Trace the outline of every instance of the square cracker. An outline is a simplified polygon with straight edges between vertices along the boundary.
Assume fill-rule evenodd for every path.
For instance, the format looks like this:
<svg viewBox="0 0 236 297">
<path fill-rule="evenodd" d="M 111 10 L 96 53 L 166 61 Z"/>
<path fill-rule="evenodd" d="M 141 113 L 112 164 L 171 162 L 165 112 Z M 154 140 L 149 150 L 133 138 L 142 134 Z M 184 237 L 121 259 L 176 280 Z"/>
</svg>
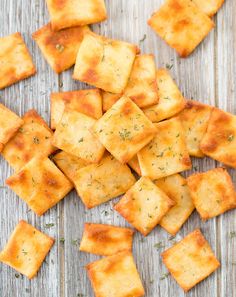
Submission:
<svg viewBox="0 0 236 297">
<path fill-rule="evenodd" d="M 141 176 L 141 171 L 137 155 L 135 155 L 128 163 L 129 166 L 140 176 Z"/>
<path fill-rule="evenodd" d="M 85 34 L 90 31 L 88 26 L 77 27 L 65 29 L 57 32 L 51 30 L 51 24 L 49 23 L 32 34 L 33 39 L 35 40 L 41 50 L 43 55 L 51 67 L 56 73 L 60 73 L 65 70 L 69 69 L 71 66 L 75 64 L 77 53 L 81 43 Z"/>
<path fill-rule="evenodd" d="M 135 183 L 135 179 L 127 165 L 124 165 L 117 161 L 113 156 L 109 155 L 104 157 L 98 164 L 93 164 L 83 168 L 78 171 L 73 181 L 76 189 L 83 202 L 87 208 L 92 208 L 96 206 L 106 202 L 124 193 Z"/>
<path fill-rule="evenodd" d="M 25 201 L 28 205 L 36 214 L 40 216 L 46 212 L 49 209 L 58 203 L 62 199 L 66 196 L 69 191 L 73 188 L 72 184 L 56 166 L 55 164 L 46 157 L 42 156 L 37 156 L 30 161 L 18 172 L 7 179 L 6 183 L 19 197 Z"/>
<path fill-rule="evenodd" d="M 90 33 L 85 35 L 80 47 L 78 53 L 74 70 L 73 78 L 92 85 L 96 87 L 112 93 L 122 93 L 126 86 L 130 75 L 137 51 L 137 47 L 129 43 L 122 41 L 114 40 L 92 33 Z"/>
<path fill-rule="evenodd" d="M 38 114 L 35 110 L 29 110 L 23 117 L 24 123 L 12 139 L 7 143 L 2 152 L 3 156 L 12 167 L 17 171 L 34 157 L 43 154 L 48 157 L 55 149 L 51 143 L 53 133 L 50 129 L 47 124 Z"/>
<path fill-rule="evenodd" d="M 63 114 L 62 118 L 60 122 L 57 126 L 53 137 L 52 142 L 55 146 L 66 152 L 74 155 L 88 162 L 95 163 L 100 161 L 105 151 L 104 147 L 94 135 L 89 131 L 92 126 L 96 123 L 96 120 L 86 115 L 76 111 L 67 109 Z"/>
<path fill-rule="evenodd" d="M 224 0 L 193 0 L 193 1 L 199 8 L 201 10 L 206 14 L 210 16 L 212 16 L 220 9 L 224 2 Z"/>
<path fill-rule="evenodd" d="M 200 157 L 205 157 L 200 148 L 200 143 L 203 137 L 206 132 L 209 120 L 213 107 L 209 106 L 193 100 L 188 100 L 186 103 L 185 109 L 181 111 L 178 115 L 182 123 L 183 127 L 185 131 L 186 140 L 188 151 L 191 156 Z"/>
<path fill-rule="evenodd" d="M 90 223 L 85 223 L 83 236 L 80 245 L 80 251 L 91 253 L 104 256 L 108 256 L 116 254 L 123 251 L 132 251 L 132 247 L 133 235 L 134 231 L 132 229 L 113 226 L 111 225 L 98 224 Z"/>
<path fill-rule="evenodd" d="M 16 115 L 16 114 L 6 107 L 4 105 L 0 104 L 0 151 L 0 153 L 6 143 L 15 135 L 18 130 L 23 124 L 24 123 L 22 119 Z"/>
<path fill-rule="evenodd" d="M 168 45 L 175 49 L 181 57 L 186 57 L 192 53 L 192 52 L 201 42 L 204 39 L 214 26 L 213 21 L 203 12 L 190 0 L 167 0 L 158 11 L 152 15 L 152 16 L 148 21 L 148 23 L 157 34 L 166 41 Z"/>
<path fill-rule="evenodd" d="M 185 106 L 185 100 L 176 84 L 166 69 L 160 69 L 156 71 L 156 75 L 158 90 L 159 103 L 150 107 L 144 109 L 145 115 L 153 122 L 158 122 L 171 117 L 175 115 L 182 110 Z"/>
<path fill-rule="evenodd" d="M 22 220 L 21 220 L 15 228 L 7 244 L 4 249 L 0 253 L 0 261 L 10 266 L 19 272 L 25 275 L 31 280 L 37 273 L 49 251 L 54 243 L 54 239 L 41 232 L 29 224 Z"/>
<path fill-rule="evenodd" d="M 200 147 L 201 151 L 206 155 L 216 160 L 234 168 L 236 168 L 236 116 L 232 114 L 228 113 L 216 108 L 214 108 L 210 117 L 207 130 L 201 142 Z"/>
<path fill-rule="evenodd" d="M 86 266 L 87 271 L 95 293 L 95 297 L 105 297 L 109 296 L 116 297 L 122 297 L 126 296 L 139 297 L 144 296 L 145 292 L 131 252 L 126 251 L 102 259 L 91 263 Z"/>
<path fill-rule="evenodd" d="M 47 5 L 51 19 L 52 27 L 53 31 L 58 31 L 62 29 L 72 27 L 95 23 L 100 22 L 106 20 L 107 16 L 104 0 L 85 0 L 87 1 L 81 0 L 46 0 Z"/>
<path fill-rule="evenodd" d="M 16 33 L 5 37 L 0 38 L 0 45 L 1 43 L 0 52 L 0 89 L 2 89 L 35 74 L 36 70 L 29 52 L 20 33 Z"/>
<path fill-rule="evenodd" d="M 156 180 L 155 183 L 164 193 L 176 203 L 164 216 L 159 223 L 164 229 L 172 235 L 176 234 L 189 217 L 195 208 L 188 188 L 186 180 L 179 174 L 174 175 L 170 176 Z"/>
<path fill-rule="evenodd" d="M 213 217 L 217 216 L 231 209 L 236 208 L 236 194 L 233 183 L 230 176 L 227 171 L 223 168 L 216 168 L 203 173 L 198 173 L 188 177 L 187 182 L 189 187 L 193 202 L 202 219 L 206 220 Z"/>
<path fill-rule="evenodd" d="M 190 169 L 191 169 L 191 160 L 188 153 L 185 138 L 184 130 L 180 120 L 178 117 L 176 117 L 169 120 L 164 121 L 156 124 L 157 131 L 156 135 L 152 141 L 146 146 L 138 152 L 138 159 L 142 174 L 144 176 L 150 177 L 152 179 L 157 179 Z"/>
<path fill-rule="evenodd" d="M 169 210 L 175 203 L 161 190 L 148 178 L 142 176 L 126 193 L 118 203 L 113 208 L 120 213 L 125 219 L 137 229 L 145 236 L 149 234 L 155 227 L 159 223 L 162 218 Z"/>
<path fill-rule="evenodd" d="M 113 156 L 122 163 L 126 163 L 135 156 L 137 152 L 149 142 L 150 142 L 156 133 L 156 129 L 154 125 L 143 113 L 139 108 L 132 100 L 127 97 L 123 96 L 119 101 L 114 104 L 112 108 L 105 113 L 96 123 L 92 129 L 93 133 L 97 136 L 100 141 Z"/>
<path fill-rule="evenodd" d="M 52 93 L 50 97 L 51 103 L 51 128 L 56 130 L 56 127 L 59 123 L 62 117 L 64 110 L 67 108 L 83 113 L 93 118 L 97 119 L 102 116 L 102 98 L 100 90 L 96 89 L 90 89 L 88 90 L 84 90 L 72 91 L 66 92 Z"/>
<path fill-rule="evenodd" d="M 182 240 L 167 250 L 162 254 L 163 261 L 166 266 L 170 272 L 177 282 L 181 287 L 186 292 L 207 277 L 217 269 L 220 265 L 219 261 L 216 258 L 210 246 L 204 237 L 199 229 L 198 229 L 187 235 L 187 236 Z"/>
</svg>

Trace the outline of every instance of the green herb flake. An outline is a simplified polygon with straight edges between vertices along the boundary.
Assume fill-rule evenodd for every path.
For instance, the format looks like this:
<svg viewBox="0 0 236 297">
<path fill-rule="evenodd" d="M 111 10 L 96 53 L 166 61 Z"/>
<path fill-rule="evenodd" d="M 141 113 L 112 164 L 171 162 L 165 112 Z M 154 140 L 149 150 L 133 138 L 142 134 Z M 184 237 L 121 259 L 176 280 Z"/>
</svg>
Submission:
<svg viewBox="0 0 236 297">
<path fill-rule="evenodd" d="M 170 70 L 173 68 L 173 64 L 168 64 L 167 62 L 166 67 L 169 71 Z"/>
<path fill-rule="evenodd" d="M 119 130 L 119 135 L 121 139 L 125 141 L 126 140 L 130 140 L 132 138 L 131 135 L 131 131 L 129 131 L 125 128 L 123 129 L 120 131 Z"/>
<path fill-rule="evenodd" d="M 148 35 L 144 34 L 143 38 L 139 40 L 139 43 L 141 43 L 145 41 L 147 37 L 147 36 Z"/>
<path fill-rule="evenodd" d="M 166 279 L 169 275 L 169 273 L 167 273 L 163 274 L 160 278 L 160 280 L 162 280 Z"/>
<path fill-rule="evenodd" d="M 34 144 L 39 144 L 40 142 L 39 138 L 35 136 L 34 138 L 33 136 L 33 140 Z"/>
<path fill-rule="evenodd" d="M 155 244 L 154 247 L 158 250 L 159 250 L 165 247 L 165 245 L 161 242 L 159 242 Z"/>
<path fill-rule="evenodd" d="M 44 227 L 49 229 L 50 228 L 54 226 L 56 224 L 52 223 L 47 223 L 47 225 L 46 223 Z"/>
<path fill-rule="evenodd" d="M 234 140 L 234 134 L 233 136 L 232 134 L 228 136 L 228 141 L 231 142 Z"/>
<path fill-rule="evenodd" d="M 230 234 L 229 234 L 231 239 L 236 237 L 236 231 L 231 231 Z"/>
<path fill-rule="evenodd" d="M 84 141 L 83 137 L 81 138 L 80 138 L 78 142 L 80 143 Z"/>
<path fill-rule="evenodd" d="M 19 274 L 15 273 L 15 278 L 19 278 L 21 276 Z"/>
<path fill-rule="evenodd" d="M 56 44 L 56 48 L 58 52 L 62 53 L 64 50 L 64 46 L 60 44 Z"/>
<path fill-rule="evenodd" d="M 60 238 L 59 241 L 62 245 L 63 244 L 65 243 L 65 239 L 64 238 Z"/>
</svg>

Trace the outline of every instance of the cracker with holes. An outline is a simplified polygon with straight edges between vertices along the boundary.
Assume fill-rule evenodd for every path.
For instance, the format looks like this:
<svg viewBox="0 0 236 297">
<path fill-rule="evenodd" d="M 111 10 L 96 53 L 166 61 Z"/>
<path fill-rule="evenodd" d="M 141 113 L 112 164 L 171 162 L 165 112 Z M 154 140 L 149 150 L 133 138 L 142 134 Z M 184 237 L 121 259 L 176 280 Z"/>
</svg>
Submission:
<svg viewBox="0 0 236 297">
<path fill-rule="evenodd" d="M 216 168 L 206 172 L 194 174 L 187 179 L 188 184 L 192 198 L 194 204 L 198 212 L 203 220 L 209 219 L 219 215 L 227 211 L 236 207 L 236 194 L 234 186 L 230 176 L 227 171 L 223 168 Z"/>
<path fill-rule="evenodd" d="M 168 232 L 172 235 L 174 235 L 178 232 L 189 217 L 193 211 L 195 207 L 194 206 L 186 180 L 179 174 L 174 175 L 170 176 L 164 178 L 158 179 L 155 183 L 164 193 L 176 203 L 164 216 L 161 220 L 159 224 Z"/>
<path fill-rule="evenodd" d="M 126 42 L 117 40 L 113 40 L 93 33 L 90 33 L 85 35 L 78 52 L 73 77 L 75 79 L 112 93 L 122 93 L 127 85 L 137 51 L 137 47 L 136 46 Z"/>
<path fill-rule="evenodd" d="M 103 105 L 103 111 L 105 112 L 111 108 L 122 96 L 121 94 L 116 94 L 104 91 L 102 91 Z"/>
<path fill-rule="evenodd" d="M 96 122 L 92 129 L 93 133 L 97 136 L 100 141 L 113 156 L 122 163 L 126 163 L 134 157 L 138 151 L 151 141 L 157 131 L 154 125 L 143 113 L 139 108 L 132 100 L 127 97 L 123 96 L 119 101 Z"/>
<path fill-rule="evenodd" d="M 67 28 L 84 25 L 91 24 L 103 21 L 107 18 L 106 8 L 105 5 L 104 0 L 85 0 L 87 1 L 81 0 L 46 0 L 47 5 L 49 12 L 51 20 L 52 26 L 53 31 L 58 31 L 62 29 Z"/>
<path fill-rule="evenodd" d="M 144 109 L 145 115 L 153 122 L 158 122 L 168 118 L 172 117 L 182 110 L 185 106 L 185 100 L 176 84 L 166 69 L 160 69 L 156 71 L 156 76 L 158 89 L 159 103 Z"/>
<path fill-rule="evenodd" d="M 194 50 L 202 41 L 208 34 L 214 26 L 213 21 L 190 0 L 167 0 L 161 7 L 158 11 L 154 13 L 148 21 L 148 23 L 152 28 L 170 47 L 174 48 L 181 57 L 186 57 L 191 54 Z"/>
<path fill-rule="evenodd" d="M 79 49 L 81 43 L 85 34 L 90 31 L 88 26 L 75 27 L 66 29 L 56 32 L 51 30 L 51 24 L 49 23 L 41 28 L 37 31 L 32 34 L 33 39 L 35 40 L 41 50 L 43 55 L 51 67 L 56 73 L 60 73 L 68 69 L 75 64 L 77 53 Z"/>
<path fill-rule="evenodd" d="M 126 251 L 102 259 L 91 263 L 86 266 L 87 271 L 96 297 L 105 297 L 109 296 L 118 297 L 130 296 L 135 297 L 141 297 L 145 294 L 143 286 L 138 272 L 131 252 Z"/>
<path fill-rule="evenodd" d="M 58 124 L 52 140 L 52 143 L 58 148 L 66 152 L 76 156 L 88 162 L 95 163 L 99 162 L 104 154 L 105 148 L 94 135 L 90 132 L 90 128 L 96 123 L 95 119 L 74 110 L 66 110 L 63 114 L 62 118 L 59 124 Z"/>
<path fill-rule="evenodd" d="M 191 169 L 191 160 L 189 156 L 185 139 L 184 129 L 179 118 L 177 117 L 164 121 L 156 124 L 157 133 L 153 140 L 146 146 L 138 152 L 138 157 L 142 175 L 149 177 L 152 179 L 157 179 L 178 173 L 186 170 Z"/>
<path fill-rule="evenodd" d="M 224 0 L 193 0 L 193 1 L 199 8 L 201 10 L 206 14 L 210 16 L 212 16 L 217 13 L 218 10 L 220 9 L 224 2 Z"/>
<path fill-rule="evenodd" d="M 1 43 L 0 52 L 0 89 L 7 87 L 19 81 L 29 77 L 35 74 L 36 70 L 29 52 L 20 33 L 16 33 L 5 37 L 0 38 L 0 45 Z"/>
<path fill-rule="evenodd" d="M 56 166 L 51 160 L 46 157 L 42 156 L 37 156 L 30 161 L 16 173 L 7 179 L 6 183 L 20 198 L 26 202 L 30 209 L 40 216 L 55 205 L 68 194 L 73 187 L 71 183 L 64 175 Z"/>
<path fill-rule="evenodd" d="M 182 123 L 183 127 L 185 131 L 186 140 L 188 151 L 191 156 L 200 157 L 205 157 L 200 148 L 200 143 L 203 137 L 206 132 L 210 116 L 213 108 L 211 106 L 203 104 L 199 102 L 191 100 L 188 100 L 186 103 L 185 109 L 178 114 L 179 117 Z"/>
<path fill-rule="evenodd" d="M 231 167 L 236 168 L 236 116 L 232 114 L 228 113 L 216 108 L 214 108 L 210 117 L 207 130 L 201 141 L 200 148 L 203 153 L 208 156 Z"/>
<path fill-rule="evenodd" d="M 38 114 L 35 110 L 29 110 L 23 117 L 24 124 L 20 128 L 15 136 L 7 143 L 2 152 L 3 156 L 12 167 L 17 171 L 34 157 L 43 154 L 48 157 L 55 149 L 51 143 L 53 133 L 50 129 L 47 124 Z"/>
<path fill-rule="evenodd" d="M 30 279 L 35 277 L 43 262 L 45 258 L 49 252 L 54 243 L 54 239 L 41 232 L 26 222 L 21 220 L 15 228 L 6 245 L 0 253 L 0 261 L 8 265 L 16 270 L 20 273 L 24 274 Z"/>
<path fill-rule="evenodd" d="M 137 155 L 135 155 L 128 163 L 129 166 L 140 176 L 141 176 L 141 171 Z"/>
<path fill-rule="evenodd" d="M 118 203 L 113 207 L 117 211 L 131 224 L 145 236 L 149 234 L 161 220 L 163 217 L 175 203 L 161 190 L 148 178 L 142 176 L 126 193 Z"/>
<path fill-rule="evenodd" d="M 135 183 L 135 179 L 130 170 L 128 166 L 122 164 L 113 157 L 114 156 L 109 155 L 104 157 L 98 164 L 93 164 L 83 168 L 78 171 L 73 181 L 78 194 L 87 208 L 92 208 L 108 201 L 124 193 Z"/>
<path fill-rule="evenodd" d="M 106 256 L 114 255 L 120 252 L 125 251 L 132 251 L 132 247 L 133 235 L 134 231 L 132 229 L 119 227 L 110 225 L 99 224 L 89 223 L 85 223 L 83 235 L 80 245 L 80 251 L 91 253 L 99 255 Z"/>
<path fill-rule="evenodd" d="M 101 118 L 102 114 L 102 98 L 100 90 L 96 89 L 91 89 L 87 90 L 83 90 L 73 91 L 66 92 L 52 93 L 50 97 L 51 103 L 51 128 L 54 130 L 59 123 L 66 108 L 80 112 L 95 119 Z"/>
<path fill-rule="evenodd" d="M 167 250 L 162 254 L 162 258 L 164 263 L 174 278 L 180 286 L 185 292 L 189 291 L 190 289 L 213 273 L 215 270 L 219 268 L 220 264 L 216 258 L 209 244 L 204 237 L 199 229 L 198 229 L 187 235 L 183 240 L 182 240 Z"/>
<path fill-rule="evenodd" d="M 1 152 L 5 144 L 16 134 L 18 130 L 23 124 L 24 123 L 22 119 L 9 109 L 3 105 L 1 103 L 0 105 L 0 152 Z"/>
</svg>

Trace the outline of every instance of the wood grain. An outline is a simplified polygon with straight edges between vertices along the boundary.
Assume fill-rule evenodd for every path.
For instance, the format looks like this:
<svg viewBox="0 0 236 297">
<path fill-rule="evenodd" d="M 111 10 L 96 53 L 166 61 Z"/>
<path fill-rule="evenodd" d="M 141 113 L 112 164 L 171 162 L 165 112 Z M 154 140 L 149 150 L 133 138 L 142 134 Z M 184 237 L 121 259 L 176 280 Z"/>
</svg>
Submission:
<svg viewBox="0 0 236 297">
<path fill-rule="evenodd" d="M 158 9 L 163 0 L 106 0 L 109 18 L 106 22 L 92 26 L 94 31 L 114 38 L 136 43 L 144 53 L 154 53 L 158 67 L 163 67 L 167 64 L 172 65 L 171 72 L 186 97 L 217 106 L 232 113 L 236 113 L 236 87 L 235 82 L 236 44 L 235 27 L 236 3 L 232 0 L 227 0 L 220 11 L 214 18 L 217 26 L 190 57 L 186 59 L 181 59 L 147 26 L 146 21 L 154 11 Z M 37 218 L 17 196 L 4 185 L 5 180 L 13 172 L 2 158 L 0 164 L 0 197 L 1 201 L 0 214 L 0 249 L 4 246 L 12 231 L 20 219 L 26 220 L 56 239 L 56 243 L 39 272 L 38 277 L 30 281 L 23 277 L 15 278 L 15 271 L 4 265 L 0 265 L 0 297 L 75 297 L 79 294 L 88 297 L 93 297 L 93 292 L 83 266 L 99 257 L 79 252 L 76 240 L 80 240 L 85 222 L 107 223 L 122 226 L 127 226 L 126 222 L 116 213 L 112 209 L 113 201 L 89 211 L 85 209 L 78 196 L 73 192 L 60 203 L 42 217 Z M 31 52 L 38 71 L 37 75 L 0 92 L 0 102 L 22 115 L 30 108 L 35 108 L 49 122 L 49 96 L 52 91 L 65 91 L 89 88 L 84 85 L 71 79 L 72 69 L 65 72 L 58 76 L 50 68 L 42 56 L 37 46 L 31 38 L 31 34 L 43 25 L 48 22 L 49 18 L 44 0 L 18 0 L 0 0 L 0 37 L 18 31 L 22 33 Z M 196 228 L 200 227 L 221 261 L 221 269 L 190 291 L 187 296 L 196 297 L 210 296 L 215 297 L 236 297 L 236 267 L 236 238 L 230 239 L 229 233 L 236 230 L 235 210 L 204 223 L 195 212 L 175 238 L 177 241 Z M 136 232 L 134 243 L 134 253 L 140 273 L 146 289 L 146 297 L 180 297 L 186 296 L 171 277 L 160 280 L 167 271 L 161 261 L 160 252 L 171 246 L 173 242 L 165 231 L 158 227 L 146 239 Z M 185 173 L 188 175 L 196 171 L 203 171 L 220 165 L 214 161 L 204 157 L 203 160 L 193 159 L 193 171 Z M 160 241 L 165 247 L 159 250 L 153 246 Z M 230 172 L 236 182 L 236 172 L 232 169 Z M 48 228 L 44 227 L 48 223 L 54 223 L 54 227 Z M 145 40 L 140 42 L 145 35 Z"/>
</svg>

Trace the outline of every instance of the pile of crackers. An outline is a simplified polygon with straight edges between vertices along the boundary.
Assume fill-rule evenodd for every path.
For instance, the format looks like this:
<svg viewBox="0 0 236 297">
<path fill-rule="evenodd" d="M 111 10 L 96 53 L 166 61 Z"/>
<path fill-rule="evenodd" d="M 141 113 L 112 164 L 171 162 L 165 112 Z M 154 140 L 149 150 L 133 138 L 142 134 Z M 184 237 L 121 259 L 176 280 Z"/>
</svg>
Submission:
<svg viewBox="0 0 236 297">
<path fill-rule="evenodd" d="M 236 116 L 214 107 L 184 98 L 174 80 L 166 69 L 157 69 L 153 55 L 141 54 L 137 46 L 123 41 L 114 40 L 93 33 L 86 25 L 106 19 L 106 10 L 103 0 L 89 0 L 85 2 L 80 0 L 65 0 L 56 6 L 56 0 L 47 0 L 51 22 L 32 35 L 51 67 L 58 73 L 67 69 L 75 64 L 73 78 L 89 84 L 95 88 L 83 90 L 55 93 L 51 93 L 51 128 L 35 110 L 29 110 L 22 118 L 0 103 L 0 152 L 16 173 L 6 179 L 6 184 L 23 200 L 36 215 L 41 216 L 61 200 L 74 188 L 86 208 L 90 209 L 121 195 L 119 202 L 114 205 L 114 209 L 145 237 L 158 225 L 172 235 L 176 235 L 195 208 L 203 220 L 208 220 L 236 207 L 236 194 L 232 180 L 226 169 L 221 167 L 192 175 L 186 179 L 179 173 L 192 169 L 191 156 L 201 158 L 207 156 L 236 169 Z M 81 251 L 104 256 L 101 260 L 88 264 L 86 268 L 96 296 L 103 297 L 144 296 L 145 292 L 132 255 L 133 229 L 86 222 L 80 246 Z M 215 271 L 220 264 L 200 230 L 197 229 L 162 254 L 163 262 L 180 286 L 187 291 Z M 20 221 L 0 255 L 0 260 L 30 278 L 34 277 L 55 240 L 24 221 Z M 20 34 L 18 33 L 0 39 L 0 88 L 5 87 L 35 73 L 33 62 Z M 175 8 L 189 1 L 175 0 Z M 190 1 L 189 7 L 198 7 Z M 174 1 L 167 0 L 165 6 Z M 220 1 L 204 1 L 208 3 Z"/>
</svg>

